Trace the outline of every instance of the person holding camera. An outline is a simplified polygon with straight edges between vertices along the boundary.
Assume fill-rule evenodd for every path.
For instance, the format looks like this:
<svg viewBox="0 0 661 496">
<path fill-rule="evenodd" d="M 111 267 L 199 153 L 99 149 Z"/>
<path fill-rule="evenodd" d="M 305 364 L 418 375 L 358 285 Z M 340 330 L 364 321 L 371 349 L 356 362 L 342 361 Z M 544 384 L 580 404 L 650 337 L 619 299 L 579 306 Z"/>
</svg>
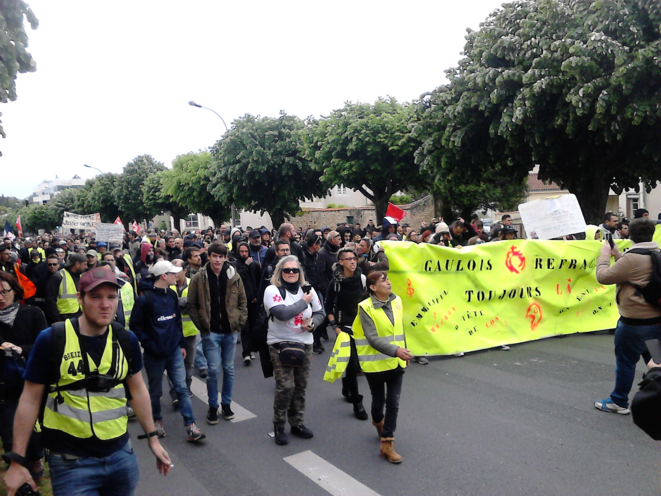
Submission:
<svg viewBox="0 0 661 496">
<path fill-rule="evenodd" d="M 0 335 L 1 349 L 4 353 L 1 372 L 2 378 L 0 389 L 0 436 L 5 451 L 10 452 L 13 448 L 13 430 L 14 418 L 23 388 L 24 381 L 20 375 L 22 371 L 19 367 L 25 364 L 25 360 L 29 358 L 33 345 L 40 332 L 48 327 L 44 313 L 37 307 L 21 305 L 20 301 L 24 295 L 23 289 L 16 278 L 7 272 L 0 271 Z M 33 432 L 28 442 L 26 456 L 29 462 L 31 475 L 36 482 L 44 476 L 43 453 L 41 446 L 39 433 Z"/>
<path fill-rule="evenodd" d="M 267 341 L 276 383 L 273 421 L 275 433 L 275 444 L 280 445 L 288 445 L 288 437 L 285 431 L 285 422 L 289 421 L 292 434 L 305 439 L 313 438 L 313 432 L 304 425 L 305 395 L 311 367 L 313 342 L 312 331 L 324 321 L 325 316 L 319 297 L 311 285 L 306 282 L 304 272 L 298 258 L 292 254 L 281 258 L 277 264 L 271 278 L 271 283 L 264 292 L 264 306 L 269 315 Z"/>
<path fill-rule="evenodd" d="M 25 452 L 45 396 L 42 427 L 42 443 L 47 448 L 53 495 L 60 496 L 76 494 L 133 495 L 139 480 L 138 463 L 129 438 L 126 402 L 130 391 L 132 406 L 144 432 L 152 452 L 156 458 L 158 471 L 166 475 L 172 465 L 167 453 L 160 445 L 152 418 L 149 394 L 140 373 L 143 363 L 139 344 L 136 335 L 113 322 L 118 304 L 118 285 L 115 275 L 102 268 L 95 268 L 85 273 L 80 279 L 77 298 L 83 314 L 40 332 L 32 349 L 24 375 L 25 383 L 14 421 L 13 451 L 2 456 L 12 463 L 5 477 L 9 496 L 13 495 L 27 484 L 35 491 L 36 487 L 30 474 Z"/>
</svg>

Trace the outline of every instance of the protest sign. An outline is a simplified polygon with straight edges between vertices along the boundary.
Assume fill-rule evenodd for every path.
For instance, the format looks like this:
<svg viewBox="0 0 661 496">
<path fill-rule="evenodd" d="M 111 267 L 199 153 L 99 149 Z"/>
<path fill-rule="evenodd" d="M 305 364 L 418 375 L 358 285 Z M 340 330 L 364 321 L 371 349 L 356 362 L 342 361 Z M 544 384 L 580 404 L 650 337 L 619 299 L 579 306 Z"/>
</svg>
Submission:
<svg viewBox="0 0 661 496">
<path fill-rule="evenodd" d="M 99 223 L 96 228 L 96 233 L 95 237 L 96 241 L 103 241 L 107 242 L 114 241 L 120 242 L 123 240 L 123 236 L 124 230 L 123 225 L 119 224 L 109 223 Z"/>
<path fill-rule="evenodd" d="M 64 211 L 61 227 L 65 229 L 94 230 L 100 222 L 100 214 L 96 213 L 87 215 L 81 215 Z"/>
<path fill-rule="evenodd" d="M 555 198 L 539 200 L 520 204 L 518 207 L 528 238 L 546 240 L 586 231 L 586 224 L 579 204 L 575 195 L 569 194 Z"/>
</svg>

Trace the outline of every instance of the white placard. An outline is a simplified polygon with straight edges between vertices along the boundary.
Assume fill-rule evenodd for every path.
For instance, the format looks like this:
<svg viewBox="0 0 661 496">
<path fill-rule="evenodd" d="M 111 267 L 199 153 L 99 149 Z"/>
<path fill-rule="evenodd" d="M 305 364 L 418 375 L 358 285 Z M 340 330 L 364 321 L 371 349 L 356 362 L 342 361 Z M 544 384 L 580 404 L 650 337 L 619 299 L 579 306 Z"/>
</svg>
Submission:
<svg viewBox="0 0 661 496">
<path fill-rule="evenodd" d="M 63 220 L 61 226 L 62 228 L 71 229 L 94 230 L 100 222 L 100 214 L 98 213 L 86 215 L 81 215 L 65 211 L 63 214 Z"/>
<path fill-rule="evenodd" d="M 576 233 L 585 232 L 587 227 L 579 204 L 575 195 L 569 194 L 552 199 L 539 200 L 520 204 L 518 207 L 528 238 L 546 240 Z"/>
<path fill-rule="evenodd" d="M 124 230 L 122 225 L 115 224 L 111 223 L 99 223 L 96 228 L 95 240 L 108 242 L 113 241 L 121 242 L 123 239 Z"/>
</svg>

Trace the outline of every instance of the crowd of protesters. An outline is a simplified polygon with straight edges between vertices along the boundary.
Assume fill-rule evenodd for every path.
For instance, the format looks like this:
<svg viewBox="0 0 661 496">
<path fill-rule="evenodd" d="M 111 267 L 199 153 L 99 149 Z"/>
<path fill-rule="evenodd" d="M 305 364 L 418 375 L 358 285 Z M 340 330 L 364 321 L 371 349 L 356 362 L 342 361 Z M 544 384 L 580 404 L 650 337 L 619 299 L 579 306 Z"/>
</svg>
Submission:
<svg viewBox="0 0 661 496">
<path fill-rule="evenodd" d="M 88 380 L 103 368 L 108 332 L 120 343 L 119 363 L 126 358 L 129 379 L 144 367 L 148 386 L 140 383 L 127 383 L 136 400 L 121 396 L 125 410 L 116 420 L 138 417 L 162 472 L 168 473 L 169 459 L 156 440 L 166 435 L 161 412 L 162 386 L 166 370 L 172 405 L 181 411 L 187 442 L 198 442 L 206 437 L 193 418 L 191 383 L 195 370 L 206 381 L 208 396 L 207 424 L 233 419 L 232 403 L 235 345 L 242 344 L 242 364 L 249 367 L 258 357 L 265 377 L 275 376 L 274 425 L 276 444 L 288 444 L 284 423 L 289 420 L 292 434 L 307 439 L 314 435 L 304 423 L 305 393 L 313 354 L 324 354 L 324 342 L 342 335 L 349 349 L 341 394 L 352 404 L 356 419 L 368 420 L 356 376 L 369 371 L 373 421 L 382 440 L 381 456 L 396 464 L 402 460 L 393 447 L 401 377 L 408 362 L 429 363 L 424 357 L 414 357 L 403 347 L 400 299 L 393 295 L 387 276 L 390 265 L 381 241 L 424 243 L 453 248 L 515 239 L 519 232 L 508 214 L 489 227 L 476 217 L 469 222 L 459 218 L 448 224 L 439 218 L 413 226 L 386 216 L 378 227 L 370 219 L 366 225 L 339 223 L 335 226 L 297 227 L 287 222 L 277 229 L 228 227 L 187 232 L 152 230 L 140 236 L 136 231 L 126 231 L 123 240 L 95 240 L 93 233 L 49 233 L 21 239 L 6 236 L 0 249 L 0 336 L 5 355 L 27 363 L 24 378 L 39 377 L 53 403 L 46 401 L 46 425 L 15 442 L 12 427 L 24 386 L 34 395 L 33 384 L 18 378 L 0 389 L 0 433 L 6 452 L 19 447 L 10 459 L 22 467 L 10 472 L 12 482 L 43 478 L 44 448 L 63 457 L 109 456 L 127 443 L 125 428 L 118 427 L 109 437 L 116 441 L 109 450 L 95 420 L 91 420 L 91 448 L 77 449 L 87 436 L 62 432 L 68 421 L 56 403 L 75 404 L 75 396 L 68 392 L 65 376 L 77 384 L 76 373 Z M 89 347 L 88 336 L 106 336 L 89 357 L 99 357 L 99 365 L 80 362 L 53 379 L 30 358 L 34 348 L 42 359 L 52 352 L 58 333 L 81 344 L 66 343 L 65 358 Z M 628 238 L 629 221 L 609 212 L 601 225 L 588 227 L 587 239 Z M 109 299 L 107 315 L 113 326 L 97 322 L 98 300 Z M 647 219 L 650 213 L 639 208 L 634 217 Z M 127 481 L 128 495 L 138 480 Z M 68 483 L 59 481 L 63 495 Z M 80 386 L 91 390 L 87 381 Z"/>
</svg>

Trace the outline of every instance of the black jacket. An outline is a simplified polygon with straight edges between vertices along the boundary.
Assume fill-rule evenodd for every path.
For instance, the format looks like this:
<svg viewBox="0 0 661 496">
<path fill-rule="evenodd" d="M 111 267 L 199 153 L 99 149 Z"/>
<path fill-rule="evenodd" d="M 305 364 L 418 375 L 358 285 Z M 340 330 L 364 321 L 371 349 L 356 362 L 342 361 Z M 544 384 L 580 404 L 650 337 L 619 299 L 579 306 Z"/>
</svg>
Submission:
<svg viewBox="0 0 661 496">
<path fill-rule="evenodd" d="M 333 272 L 333 266 L 337 261 L 337 253 L 340 247 L 332 245 L 328 240 L 318 254 L 317 261 L 318 273 L 320 280 L 322 297 L 325 298 L 328 285 L 332 278 Z"/>
<path fill-rule="evenodd" d="M 303 256 L 303 260 L 300 261 L 304 268 L 305 272 L 305 278 L 313 287 L 320 296 L 325 294 L 325 289 L 322 285 L 322 280 L 319 274 L 317 259 L 318 261 L 319 252 L 315 253 L 310 252 L 309 248 L 305 244 L 302 250 Z"/>
<path fill-rule="evenodd" d="M 20 304 L 12 327 L 0 322 L 0 340 L 3 342 L 9 342 L 22 348 L 22 355 L 27 361 L 35 341 L 40 332 L 48 327 L 44 314 L 39 308 Z M 23 387 L 23 383 L 19 384 L 8 386 L 3 391 L 4 398 L 9 399 L 16 399 L 20 397 Z"/>
</svg>

